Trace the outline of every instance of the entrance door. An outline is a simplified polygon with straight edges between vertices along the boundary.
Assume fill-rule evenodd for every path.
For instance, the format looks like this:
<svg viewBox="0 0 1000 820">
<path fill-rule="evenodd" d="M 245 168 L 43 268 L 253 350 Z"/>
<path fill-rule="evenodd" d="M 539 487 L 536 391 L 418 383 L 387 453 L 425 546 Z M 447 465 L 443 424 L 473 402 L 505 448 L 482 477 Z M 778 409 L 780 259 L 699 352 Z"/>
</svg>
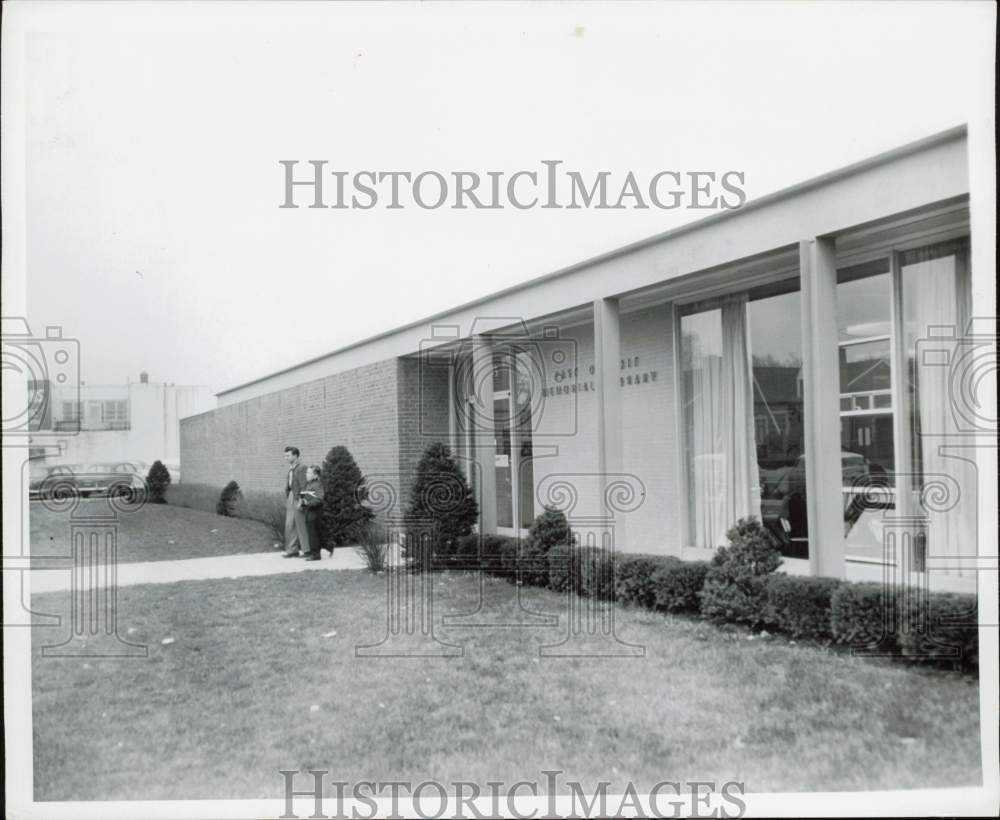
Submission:
<svg viewBox="0 0 1000 820">
<path fill-rule="evenodd" d="M 515 534 L 527 529 L 531 522 L 534 510 L 533 499 L 534 489 L 532 459 L 531 395 L 527 380 L 518 375 L 518 354 L 510 349 L 494 353 L 493 391 L 494 449 L 497 523 L 498 531 Z"/>
</svg>

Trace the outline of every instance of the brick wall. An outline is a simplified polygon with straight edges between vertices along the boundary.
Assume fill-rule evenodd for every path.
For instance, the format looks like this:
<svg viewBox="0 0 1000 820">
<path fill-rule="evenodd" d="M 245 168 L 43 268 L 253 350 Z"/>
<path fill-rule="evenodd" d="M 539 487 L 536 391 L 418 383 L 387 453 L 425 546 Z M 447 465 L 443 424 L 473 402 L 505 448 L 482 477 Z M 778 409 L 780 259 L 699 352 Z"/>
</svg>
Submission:
<svg viewBox="0 0 1000 820">
<path fill-rule="evenodd" d="M 397 361 L 392 359 L 340 373 L 181 420 L 181 447 L 182 481 L 220 486 L 234 478 L 246 489 L 281 491 L 286 472 L 283 449 L 287 444 L 299 447 L 304 463 L 321 463 L 330 447 L 340 444 L 349 448 L 364 474 L 389 474 L 398 472 Z"/>
<path fill-rule="evenodd" d="M 415 358 L 400 358 L 397 381 L 399 401 L 398 410 L 398 429 L 400 498 L 406 501 L 413 483 L 417 462 L 428 445 L 435 442 L 442 442 L 450 445 L 449 426 L 449 376 L 447 368 L 429 365 L 426 360 Z"/>
</svg>

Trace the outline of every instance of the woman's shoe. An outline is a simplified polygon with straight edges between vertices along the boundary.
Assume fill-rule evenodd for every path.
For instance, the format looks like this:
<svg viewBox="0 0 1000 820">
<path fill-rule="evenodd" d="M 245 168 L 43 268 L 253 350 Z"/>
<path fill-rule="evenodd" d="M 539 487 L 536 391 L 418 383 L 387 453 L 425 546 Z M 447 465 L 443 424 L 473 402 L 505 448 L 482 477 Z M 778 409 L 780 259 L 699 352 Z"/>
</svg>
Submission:
<svg viewBox="0 0 1000 820">
<path fill-rule="evenodd" d="M 282 555 L 283 558 L 292 558 L 300 556 L 300 552 L 296 551 L 297 552 L 284 552 Z"/>
</svg>

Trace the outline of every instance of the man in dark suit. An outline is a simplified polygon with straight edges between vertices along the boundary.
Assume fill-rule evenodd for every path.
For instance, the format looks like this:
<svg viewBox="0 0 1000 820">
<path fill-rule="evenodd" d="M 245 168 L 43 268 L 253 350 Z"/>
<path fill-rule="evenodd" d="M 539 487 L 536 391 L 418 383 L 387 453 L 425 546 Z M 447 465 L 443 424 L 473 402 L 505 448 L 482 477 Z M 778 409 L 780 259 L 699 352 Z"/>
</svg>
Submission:
<svg viewBox="0 0 1000 820">
<path fill-rule="evenodd" d="M 300 494 L 306 487 L 306 478 L 307 466 L 299 462 L 300 452 L 296 447 L 288 446 L 283 449 L 289 467 L 286 480 L 285 494 L 286 502 L 285 536 L 286 550 L 283 555 L 288 558 L 310 553 L 310 547 L 305 512 L 298 504 Z"/>
</svg>

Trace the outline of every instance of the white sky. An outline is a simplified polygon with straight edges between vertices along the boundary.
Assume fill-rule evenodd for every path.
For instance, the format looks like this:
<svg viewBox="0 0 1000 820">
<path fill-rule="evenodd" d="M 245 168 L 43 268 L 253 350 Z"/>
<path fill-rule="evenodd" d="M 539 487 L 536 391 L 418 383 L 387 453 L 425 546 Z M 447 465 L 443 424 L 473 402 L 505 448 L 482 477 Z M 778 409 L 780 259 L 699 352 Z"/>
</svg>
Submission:
<svg viewBox="0 0 1000 820">
<path fill-rule="evenodd" d="M 224 388 L 704 215 L 696 211 L 616 211 L 282 210 L 282 159 L 325 159 L 341 170 L 538 170 L 542 159 L 562 159 L 569 168 L 649 177 L 659 170 L 743 170 L 751 198 L 963 122 L 992 118 L 993 30 L 989 3 L 914 4 L 685 4 L 525 6 L 375 6 L 278 5 L 143 7 L 91 5 L 82 21 L 32 35 L 26 46 L 28 314 L 34 331 L 56 323 L 82 342 L 82 378 L 90 384 L 135 379 L 144 368 L 153 380 Z"/>
</svg>

